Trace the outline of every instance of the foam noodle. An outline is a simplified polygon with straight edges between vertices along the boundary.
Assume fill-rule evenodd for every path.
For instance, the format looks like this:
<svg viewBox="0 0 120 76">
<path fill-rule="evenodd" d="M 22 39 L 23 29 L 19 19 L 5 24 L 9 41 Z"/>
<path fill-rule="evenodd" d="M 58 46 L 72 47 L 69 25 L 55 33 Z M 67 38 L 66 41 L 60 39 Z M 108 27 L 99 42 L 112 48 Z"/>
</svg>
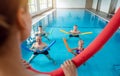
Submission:
<svg viewBox="0 0 120 76">
<path fill-rule="evenodd" d="M 39 50 L 36 51 L 39 53 L 41 53 L 46 51 L 57 41 L 55 40 L 52 42 L 45 48 L 41 51 Z M 21 48 L 26 51 L 33 52 L 35 52 L 26 47 L 25 46 L 24 44 L 21 44 Z"/>
<path fill-rule="evenodd" d="M 65 38 L 63 38 L 63 43 L 64 41 L 65 46 L 69 52 L 73 52 L 72 51 L 69 46 Z"/>
<path fill-rule="evenodd" d="M 82 32 L 84 33 L 80 33 L 80 35 L 92 34 L 92 32 Z M 71 33 L 61 29 L 60 32 L 62 32 L 66 34 L 70 34 Z"/>
<path fill-rule="evenodd" d="M 70 34 L 71 33 L 64 31 L 66 30 L 60 30 L 60 32 L 62 32 L 66 34 Z"/>
<path fill-rule="evenodd" d="M 80 35 L 92 34 L 92 32 L 83 32 L 85 33 L 81 33 Z"/>
</svg>

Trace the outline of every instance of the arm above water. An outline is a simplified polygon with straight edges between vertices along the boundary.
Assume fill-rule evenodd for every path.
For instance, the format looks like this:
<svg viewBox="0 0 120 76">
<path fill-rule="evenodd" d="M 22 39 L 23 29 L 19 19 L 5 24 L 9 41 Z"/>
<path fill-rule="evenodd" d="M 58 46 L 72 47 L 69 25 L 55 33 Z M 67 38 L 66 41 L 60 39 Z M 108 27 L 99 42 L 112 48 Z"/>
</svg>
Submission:
<svg viewBox="0 0 120 76">
<path fill-rule="evenodd" d="M 77 50 L 77 48 L 73 48 L 71 49 L 72 51 Z"/>
<path fill-rule="evenodd" d="M 32 48 L 31 46 L 30 50 L 35 51 L 35 43 L 33 43 Z"/>
<path fill-rule="evenodd" d="M 47 47 L 47 44 L 45 43 L 43 43 L 43 47 Z"/>
<path fill-rule="evenodd" d="M 70 49 L 73 50 L 70 52 L 76 56 L 78 54 L 73 51 L 76 50 L 78 49 L 76 48 L 72 48 L 74 49 Z"/>
<path fill-rule="evenodd" d="M 73 34 L 73 30 L 70 30 L 69 33 L 72 34 Z"/>
</svg>

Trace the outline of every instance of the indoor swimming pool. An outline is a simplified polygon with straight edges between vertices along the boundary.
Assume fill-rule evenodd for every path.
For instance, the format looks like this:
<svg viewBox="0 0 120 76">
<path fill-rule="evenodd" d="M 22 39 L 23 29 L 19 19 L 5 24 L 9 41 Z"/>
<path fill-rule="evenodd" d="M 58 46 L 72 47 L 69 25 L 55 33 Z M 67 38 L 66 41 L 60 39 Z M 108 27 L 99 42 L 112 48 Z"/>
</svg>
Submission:
<svg viewBox="0 0 120 76">
<path fill-rule="evenodd" d="M 49 45 L 52 41 L 56 40 L 56 43 L 50 48 L 49 52 L 52 58 L 56 61 L 56 65 L 54 64 L 50 61 L 42 54 L 41 54 L 34 58 L 30 64 L 35 69 L 42 72 L 50 72 L 54 70 L 58 69 L 65 60 L 71 59 L 75 56 L 74 55 L 67 51 L 63 41 L 63 38 L 66 38 L 68 43 L 71 48 L 75 48 L 78 46 L 78 42 L 79 38 L 69 38 L 69 35 L 59 31 L 62 29 L 69 32 L 73 27 L 74 25 L 78 25 L 78 30 L 79 28 L 80 32 L 92 32 L 92 34 L 80 35 L 80 37 L 83 41 L 84 39 L 84 48 L 86 48 L 96 37 L 104 28 L 108 22 L 100 18 L 87 10 L 81 9 L 58 9 L 56 10 L 39 21 L 32 26 L 31 35 L 27 40 L 22 43 L 22 48 L 21 46 L 22 52 L 22 56 L 24 60 L 28 61 L 28 60 L 32 54 L 32 52 L 25 50 L 24 47 L 29 48 L 32 46 L 33 42 L 35 42 L 35 34 L 38 30 L 38 26 L 42 25 L 45 31 L 51 33 L 47 36 L 50 40 L 49 42 L 44 36 L 41 40 Z M 86 62 L 86 65 L 83 65 L 78 68 L 78 75 L 81 76 L 119 76 L 120 74 L 120 50 L 120 30 L 118 30 L 113 36 L 98 53 L 97 53 Z"/>
</svg>

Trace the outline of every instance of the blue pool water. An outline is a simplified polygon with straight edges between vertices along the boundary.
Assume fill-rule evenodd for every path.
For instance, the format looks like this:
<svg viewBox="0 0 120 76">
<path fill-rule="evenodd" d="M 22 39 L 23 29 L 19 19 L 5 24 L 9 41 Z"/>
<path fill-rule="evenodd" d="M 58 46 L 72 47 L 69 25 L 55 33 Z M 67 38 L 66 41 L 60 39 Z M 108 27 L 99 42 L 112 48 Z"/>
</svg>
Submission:
<svg viewBox="0 0 120 76">
<path fill-rule="evenodd" d="M 51 47 L 49 52 L 51 56 L 56 62 L 57 64 L 55 65 L 50 61 L 43 55 L 38 55 L 31 63 L 32 67 L 37 70 L 43 72 L 49 72 L 59 68 L 62 63 L 66 60 L 70 59 L 74 57 L 71 53 L 68 52 L 64 45 L 62 38 L 68 38 L 68 35 L 63 33 L 58 30 L 63 29 L 67 31 L 70 31 L 75 24 L 78 25 L 80 31 L 83 32 L 93 32 L 93 34 L 86 35 L 82 35 L 80 36 L 84 41 L 84 47 L 87 47 L 96 37 L 104 28 L 106 26 L 107 22 L 98 17 L 86 10 L 76 9 L 59 9 L 52 13 L 47 16 L 32 26 L 31 36 L 25 41 L 21 44 L 25 47 L 30 48 L 34 41 L 35 36 L 35 32 L 37 32 L 37 29 L 39 25 L 42 25 L 45 31 L 47 32 L 51 32 L 51 34 L 47 37 L 49 37 L 51 41 L 56 40 L 56 43 Z M 120 31 L 118 30 L 113 36 L 98 53 L 97 53 L 86 62 L 86 65 L 83 65 L 78 68 L 78 75 L 81 76 L 119 76 L 120 74 L 120 50 Z M 26 50 L 22 47 L 22 56 L 27 62 L 28 60 L 32 54 L 32 52 Z M 70 47 L 73 48 L 77 47 L 78 41 L 80 39 L 76 38 L 70 38 L 68 41 Z M 47 39 L 43 38 L 42 37 L 42 41 L 48 44 L 50 43 Z"/>
</svg>

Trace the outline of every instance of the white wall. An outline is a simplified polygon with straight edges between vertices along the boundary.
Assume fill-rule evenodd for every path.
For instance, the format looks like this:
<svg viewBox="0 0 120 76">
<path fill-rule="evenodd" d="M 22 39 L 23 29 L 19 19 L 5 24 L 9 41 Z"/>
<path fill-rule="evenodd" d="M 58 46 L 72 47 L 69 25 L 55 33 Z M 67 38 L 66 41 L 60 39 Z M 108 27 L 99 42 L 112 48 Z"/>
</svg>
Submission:
<svg viewBox="0 0 120 76">
<path fill-rule="evenodd" d="M 85 8 L 86 0 L 56 0 L 56 8 Z"/>
<path fill-rule="evenodd" d="M 118 1 L 116 8 L 116 12 L 120 7 L 120 0 L 118 0 Z"/>
<path fill-rule="evenodd" d="M 110 7 L 111 0 L 102 0 L 101 4 L 100 11 L 102 11 L 106 13 L 110 12 L 109 11 L 109 7 Z"/>
<path fill-rule="evenodd" d="M 96 9 L 98 0 L 93 0 L 93 3 L 92 8 L 95 9 Z"/>
</svg>

